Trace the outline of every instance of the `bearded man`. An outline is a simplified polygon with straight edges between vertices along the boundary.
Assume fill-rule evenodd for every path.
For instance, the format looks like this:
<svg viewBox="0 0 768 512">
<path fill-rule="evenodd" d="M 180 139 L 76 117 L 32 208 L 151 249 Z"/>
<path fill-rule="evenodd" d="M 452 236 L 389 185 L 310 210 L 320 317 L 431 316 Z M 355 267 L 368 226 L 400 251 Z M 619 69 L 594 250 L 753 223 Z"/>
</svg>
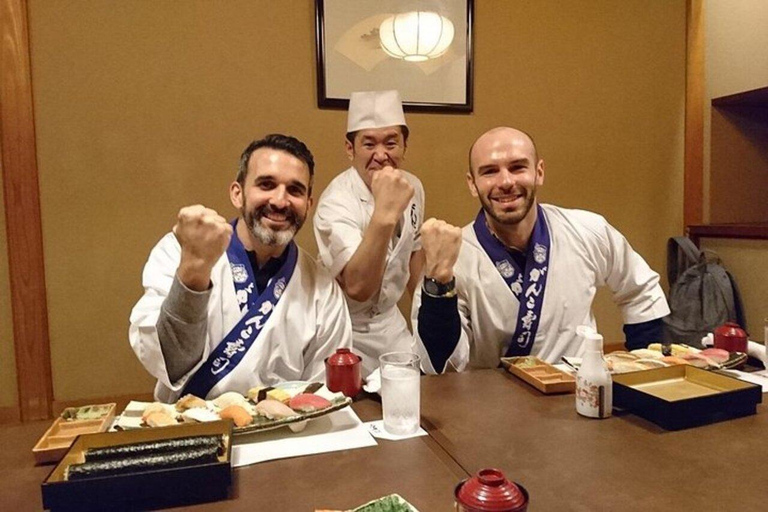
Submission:
<svg viewBox="0 0 768 512">
<path fill-rule="evenodd" d="M 153 249 L 143 271 L 144 294 L 131 311 L 129 335 L 131 346 L 146 369 L 157 379 L 156 399 L 171 403 L 187 392 L 203 398 L 215 397 L 228 390 L 245 394 L 251 387 L 272 385 L 289 380 L 324 381 L 324 360 L 340 347 L 352 347 L 352 329 L 343 293 L 335 279 L 292 241 L 311 209 L 314 160 L 306 145 L 291 136 L 272 134 L 251 143 L 242 154 L 236 180 L 230 186 L 230 199 L 240 216 L 230 222 L 213 210 L 198 204 L 180 209 L 176 225 Z"/>
<path fill-rule="evenodd" d="M 598 286 L 608 285 L 623 315 L 627 349 L 635 349 L 661 339 L 662 318 L 670 313 L 658 276 L 631 247 L 627 240 L 599 214 L 538 203 L 536 193 L 544 181 L 544 161 L 539 158 L 533 139 L 527 133 L 511 128 L 501 127 L 490 130 L 477 139 L 470 150 L 470 168 L 466 177 L 471 194 L 480 200 L 481 208 L 475 220 L 462 229 L 434 219 L 426 220 L 421 229 L 421 239 L 425 257 L 425 281 L 413 304 L 414 345 L 423 356 L 423 370 L 428 373 L 441 373 L 449 369 L 461 371 L 467 368 L 494 368 L 503 356 L 534 355 L 550 363 L 559 362 L 562 356 L 581 356 L 585 349 L 576 328 L 582 325 L 597 328 L 591 307 Z"/>
</svg>

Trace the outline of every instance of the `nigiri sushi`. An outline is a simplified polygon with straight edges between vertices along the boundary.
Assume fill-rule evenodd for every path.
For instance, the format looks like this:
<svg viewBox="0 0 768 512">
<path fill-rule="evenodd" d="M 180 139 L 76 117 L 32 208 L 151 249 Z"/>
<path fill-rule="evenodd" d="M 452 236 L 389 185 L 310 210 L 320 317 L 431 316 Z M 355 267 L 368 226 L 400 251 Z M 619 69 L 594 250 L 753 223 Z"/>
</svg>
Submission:
<svg viewBox="0 0 768 512">
<path fill-rule="evenodd" d="M 174 413 L 173 407 L 167 404 L 162 403 L 158 402 L 153 402 L 145 407 L 142 413 L 142 420 L 146 423 L 149 416 L 154 413 L 160 413 L 164 414 L 169 417 L 173 417 Z"/>
<path fill-rule="evenodd" d="M 189 409 L 195 408 L 206 407 L 206 403 L 203 399 L 191 394 L 187 394 L 176 402 L 175 407 L 178 412 L 183 412 Z"/>
<path fill-rule="evenodd" d="M 293 397 L 288 404 L 291 409 L 302 412 L 312 412 L 330 407 L 333 403 L 324 398 L 313 394 L 303 393 Z"/>
<path fill-rule="evenodd" d="M 730 355 L 728 351 L 722 349 L 714 348 L 710 348 L 703 350 L 700 354 L 707 357 L 712 360 L 720 364 L 725 363 L 729 359 Z"/>
<path fill-rule="evenodd" d="M 230 405 L 220 411 L 219 416 L 223 419 L 232 419 L 237 427 L 243 427 L 253 423 L 253 418 L 249 412 L 246 409 L 239 405 Z"/>
<path fill-rule="evenodd" d="M 215 405 L 221 409 L 225 409 L 227 407 L 231 405 L 238 405 L 245 408 L 247 404 L 247 400 L 244 396 L 237 392 L 232 391 L 226 392 L 221 395 L 212 401 Z"/>
<path fill-rule="evenodd" d="M 660 359 L 665 356 L 659 351 L 647 349 L 636 349 L 629 352 L 635 355 L 642 359 Z"/>
<path fill-rule="evenodd" d="M 271 419 L 281 419 L 296 416 L 297 414 L 295 411 L 283 403 L 279 401 L 271 399 L 267 399 L 256 404 L 255 409 L 258 414 Z"/>
<path fill-rule="evenodd" d="M 684 354 L 680 356 L 683 360 L 684 359 L 694 366 L 700 368 L 717 367 L 721 366 L 719 364 L 705 356 L 701 354 Z"/>
<path fill-rule="evenodd" d="M 164 411 L 157 411 L 149 414 L 144 420 L 147 425 L 151 427 L 160 427 L 172 425 L 177 424 L 176 419 Z"/>
</svg>

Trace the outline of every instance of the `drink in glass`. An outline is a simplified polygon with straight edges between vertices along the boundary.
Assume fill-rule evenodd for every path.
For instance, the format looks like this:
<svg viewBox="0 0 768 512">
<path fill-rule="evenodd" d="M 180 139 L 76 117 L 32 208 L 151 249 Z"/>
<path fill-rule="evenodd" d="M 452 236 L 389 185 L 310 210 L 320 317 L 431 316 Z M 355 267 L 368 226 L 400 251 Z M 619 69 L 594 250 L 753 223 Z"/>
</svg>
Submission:
<svg viewBox="0 0 768 512">
<path fill-rule="evenodd" d="M 380 356 L 382 405 L 385 430 L 391 434 L 398 435 L 407 435 L 415 433 L 419 429 L 420 417 L 420 357 L 416 354 L 405 352 L 393 352 Z"/>
</svg>

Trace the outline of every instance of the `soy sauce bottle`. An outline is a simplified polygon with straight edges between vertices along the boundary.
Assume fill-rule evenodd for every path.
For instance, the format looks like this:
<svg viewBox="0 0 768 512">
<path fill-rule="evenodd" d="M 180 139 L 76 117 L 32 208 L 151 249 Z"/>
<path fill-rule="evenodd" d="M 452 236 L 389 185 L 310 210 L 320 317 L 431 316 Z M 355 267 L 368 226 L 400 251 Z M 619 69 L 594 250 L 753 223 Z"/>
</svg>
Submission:
<svg viewBox="0 0 768 512">
<path fill-rule="evenodd" d="M 576 410 L 581 415 L 593 418 L 605 418 L 611 416 L 612 408 L 612 379 L 603 357 L 603 337 L 599 333 L 587 331 L 583 333 L 586 350 L 579 370 L 577 374 L 576 395 Z"/>
</svg>

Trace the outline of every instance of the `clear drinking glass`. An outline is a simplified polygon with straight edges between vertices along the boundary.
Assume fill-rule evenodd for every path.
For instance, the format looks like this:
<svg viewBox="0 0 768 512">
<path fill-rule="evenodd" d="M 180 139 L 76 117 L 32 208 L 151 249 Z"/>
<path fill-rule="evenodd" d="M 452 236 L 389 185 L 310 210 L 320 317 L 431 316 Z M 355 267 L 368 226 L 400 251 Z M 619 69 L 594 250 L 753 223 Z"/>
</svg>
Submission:
<svg viewBox="0 0 768 512">
<path fill-rule="evenodd" d="M 380 355 L 382 409 L 385 430 L 391 434 L 398 435 L 407 435 L 415 433 L 419 429 L 420 419 L 420 357 L 414 353 L 406 352 L 394 352 Z"/>
</svg>

